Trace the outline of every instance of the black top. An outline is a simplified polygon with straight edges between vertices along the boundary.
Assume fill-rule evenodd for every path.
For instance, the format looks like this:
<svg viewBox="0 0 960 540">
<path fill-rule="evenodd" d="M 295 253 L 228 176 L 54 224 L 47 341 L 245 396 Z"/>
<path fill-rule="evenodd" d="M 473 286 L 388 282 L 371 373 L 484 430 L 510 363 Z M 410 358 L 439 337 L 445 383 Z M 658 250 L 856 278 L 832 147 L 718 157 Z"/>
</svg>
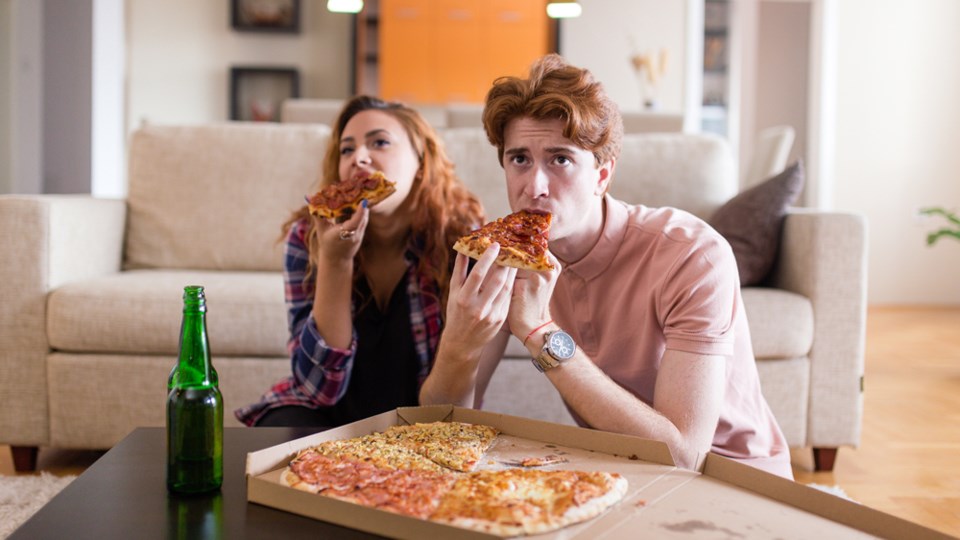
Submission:
<svg viewBox="0 0 960 540">
<path fill-rule="evenodd" d="M 316 425 L 333 427 L 343 425 L 403 406 L 418 406 L 420 362 L 417 358 L 411 326 L 409 301 L 406 288 L 407 279 L 400 280 L 391 295 L 385 311 L 381 312 L 373 298 L 367 280 L 360 279 L 355 294 L 360 295 L 356 304 L 359 310 L 354 317 L 354 326 L 357 333 L 357 348 L 346 393 L 336 405 L 318 408 Z"/>
</svg>

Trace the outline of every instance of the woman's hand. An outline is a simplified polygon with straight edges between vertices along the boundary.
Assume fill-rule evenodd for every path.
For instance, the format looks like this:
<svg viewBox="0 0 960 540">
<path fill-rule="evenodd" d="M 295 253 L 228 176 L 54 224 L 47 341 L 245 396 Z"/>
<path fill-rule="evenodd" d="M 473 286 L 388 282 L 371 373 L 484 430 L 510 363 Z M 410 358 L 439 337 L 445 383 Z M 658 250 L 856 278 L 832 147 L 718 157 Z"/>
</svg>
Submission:
<svg viewBox="0 0 960 540">
<path fill-rule="evenodd" d="M 562 269 L 559 260 L 548 250 L 547 256 L 553 265 L 554 269 L 547 271 L 538 271 L 522 270 L 517 273 L 509 306 L 509 313 L 507 318 L 511 332 L 521 340 L 528 336 L 530 332 L 552 319 L 549 306 L 556 283 Z"/>
<path fill-rule="evenodd" d="M 468 272 L 469 258 L 461 253 L 457 255 L 451 280 L 447 308 L 447 314 L 443 337 L 446 347 L 450 347 L 461 355 L 479 358 L 479 354 L 485 345 L 494 338 L 506 319 L 510 304 L 510 298 L 517 269 L 495 265 L 494 261 L 499 253 L 499 244 L 492 244 Z"/>
<path fill-rule="evenodd" d="M 336 223 L 330 220 L 314 216 L 317 234 L 314 240 L 316 244 L 312 247 L 318 261 L 332 264 L 352 262 L 360 247 L 369 221 L 369 211 L 365 199 L 360 207 L 347 220 L 340 223 Z"/>
</svg>

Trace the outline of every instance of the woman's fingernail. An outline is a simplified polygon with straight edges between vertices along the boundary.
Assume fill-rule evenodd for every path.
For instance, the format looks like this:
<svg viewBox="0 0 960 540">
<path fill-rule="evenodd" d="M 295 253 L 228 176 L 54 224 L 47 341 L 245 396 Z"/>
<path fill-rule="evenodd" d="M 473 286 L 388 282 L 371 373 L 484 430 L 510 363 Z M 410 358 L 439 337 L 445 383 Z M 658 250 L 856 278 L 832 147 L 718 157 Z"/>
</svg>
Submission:
<svg viewBox="0 0 960 540">
<path fill-rule="evenodd" d="M 368 203 L 367 199 L 362 199 L 361 204 L 363 208 L 367 208 L 368 207 Z"/>
</svg>

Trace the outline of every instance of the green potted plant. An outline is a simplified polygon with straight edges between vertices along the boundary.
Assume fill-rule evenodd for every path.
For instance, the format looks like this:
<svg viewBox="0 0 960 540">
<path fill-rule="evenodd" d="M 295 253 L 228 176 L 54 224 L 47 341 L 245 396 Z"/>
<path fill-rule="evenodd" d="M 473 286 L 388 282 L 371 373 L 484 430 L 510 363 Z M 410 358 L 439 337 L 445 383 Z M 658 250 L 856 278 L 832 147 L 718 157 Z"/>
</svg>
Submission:
<svg viewBox="0 0 960 540">
<path fill-rule="evenodd" d="M 920 214 L 924 216 L 943 216 L 949 223 L 949 225 L 933 232 L 930 232 L 927 236 L 927 245 L 934 245 L 941 237 L 950 236 L 960 240 L 960 219 L 955 212 L 947 210 L 941 207 L 929 207 L 920 209 Z"/>
</svg>

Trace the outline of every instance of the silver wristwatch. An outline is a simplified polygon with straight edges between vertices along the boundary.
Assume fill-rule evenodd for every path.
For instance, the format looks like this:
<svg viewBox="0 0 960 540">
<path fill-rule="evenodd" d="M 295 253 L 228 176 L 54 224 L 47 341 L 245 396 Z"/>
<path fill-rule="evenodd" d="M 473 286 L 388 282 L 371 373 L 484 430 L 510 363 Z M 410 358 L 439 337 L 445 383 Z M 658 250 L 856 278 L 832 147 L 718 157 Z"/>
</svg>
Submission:
<svg viewBox="0 0 960 540">
<path fill-rule="evenodd" d="M 538 356 L 532 359 L 534 365 L 541 373 L 559 366 L 560 364 L 573 357 L 577 349 L 577 346 L 571 336 L 562 330 L 556 330 L 545 335 L 545 342 Z"/>
</svg>

